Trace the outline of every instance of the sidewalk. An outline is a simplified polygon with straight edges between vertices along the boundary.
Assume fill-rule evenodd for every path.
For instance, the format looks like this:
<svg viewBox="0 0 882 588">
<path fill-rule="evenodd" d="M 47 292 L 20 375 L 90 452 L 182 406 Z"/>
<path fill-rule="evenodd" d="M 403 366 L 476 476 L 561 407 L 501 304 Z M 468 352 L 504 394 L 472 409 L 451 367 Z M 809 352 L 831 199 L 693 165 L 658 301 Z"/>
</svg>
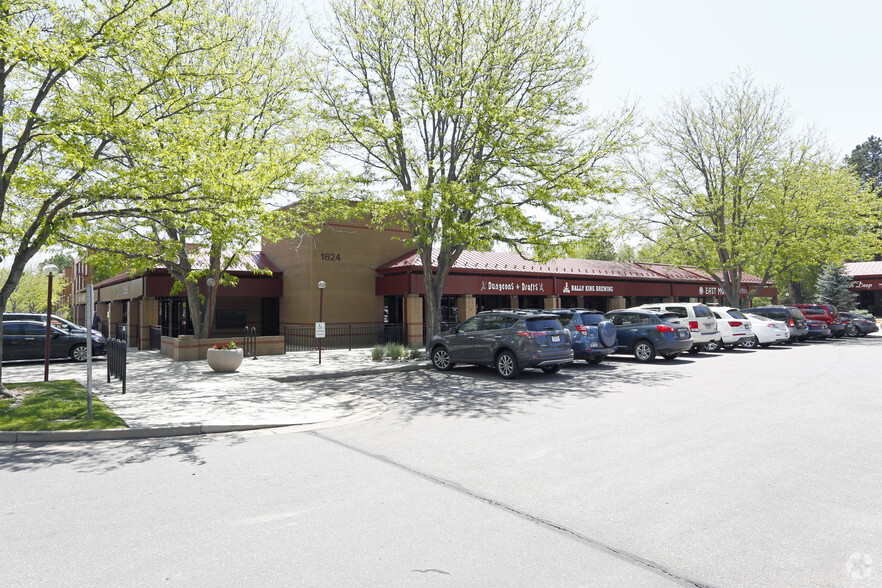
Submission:
<svg viewBox="0 0 882 588">
<path fill-rule="evenodd" d="M 318 365 L 318 351 L 288 353 L 284 355 L 247 358 L 235 373 L 214 373 L 205 361 L 175 362 L 155 351 L 130 351 L 128 355 L 126 395 L 121 393 L 122 385 L 116 380 L 106 383 L 106 363 L 103 357 L 93 361 L 93 392 L 129 425 L 130 429 L 86 431 L 29 432 L 0 432 L 0 442 L 60 441 L 135 438 L 198 434 L 286 426 L 314 429 L 367 419 L 383 412 L 386 407 L 381 401 L 349 394 L 342 385 L 339 393 L 325 394 L 311 390 L 310 381 L 427 368 L 428 361 L 375 362 L 370 359 L 371 349 L 322 351 L 322 365 Z M 4 364 L 3 377 L 5 382 L 43 381 L 43 363 Z M 87 377 L 86 364 L 53 361 L 50 365 L 50 380 L 75 379 L 85 386 Z"/>
</svg>

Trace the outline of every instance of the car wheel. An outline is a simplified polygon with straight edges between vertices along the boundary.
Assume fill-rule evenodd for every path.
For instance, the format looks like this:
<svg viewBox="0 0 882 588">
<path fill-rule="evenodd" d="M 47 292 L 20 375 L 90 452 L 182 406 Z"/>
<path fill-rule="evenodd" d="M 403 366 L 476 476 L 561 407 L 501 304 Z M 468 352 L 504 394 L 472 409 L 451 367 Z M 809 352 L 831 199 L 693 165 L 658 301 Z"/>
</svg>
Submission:
<svg viewBox="0 0 882 588">
<path fill-rule="evenodd" d="M 503 351 L 497 356 L 495 364 L 497 373 L 502 377 L 506 379 L 514 379 L 519 375 L 520 371 L 517 360 L 513 353 L 509 351 Z"/>
<path fill-rule="evenodd" d="M 693 354 L 697 354 L 705 350 L 705 345 L 693 345 L 688 351 L 688 353 Z"/>
<path fill-rule="evenodd" d="M 853 325 L 849 325 L 846 330 L 846 334 L 850 337 L 857 337 L 859 334 L 857 327 Z"/>
<path fill-rule="evenodd" d="M 759 343 L 755 335 L 752 339 L 744 341 L 741 344 L 742 347 L 749 349 L 755 349 Z"/>
<path fill-rule="evenodd" d="M 87 348 L 85 344 L 78 344 L 71 348 L 70 353 L 70 357 L 75 361 L 79 362 L 83 362 L 87 361 L 88 357 L 88 352 Z"/>
<path fill-rule="evenodd" d="M 767 348 L 771 346 L 771 343 L 765 343 L 758 345 L 763 348 Z"/>
<path fill-rule="evenodd" d="M 666 354 L 662 354 L 662 357 L 666 360 L 671 361 L 677 358 L 680 354 L 681 353 L 670 353 Z"/>
<path fill-rule="evenodd" d="M 553 374 L 559 372 L 562 366 L 559 364 L 555 364 L 557 365 L 547 366 L 542 366 L 541 369 L 544 373 L 549 374 Z"/>
<path fill-rule="evenodd" d="M 597 357 L 591 357 L 586 359 L 587 363 L 594 365 L 599 364 L 604 359 L 602 355 Z"/>
<path fill-rule="evenodd" d="M 705 344 L 704 350 L 710 352 L 717 352 L 720 348 L 720 341 L 716 340 L 712 340 Z"/>
<path fill-rule="evenodd" d="M 643 362 L 648 362 L 654 360 L 655 356 L 655 350 L 653 344 L 649 341 L 643 340 L 636 343 L 634 349 L 634 355 L 637 360 Z"/>
<path fill-rule="evenodd" d="M 451 360 L 449 353 L 444 347 L 436 347 L 432 353 L 432 362 L 435 368 L 441 371 L 447 371 L 453 368 L 454 364 Z"/>
</svg>

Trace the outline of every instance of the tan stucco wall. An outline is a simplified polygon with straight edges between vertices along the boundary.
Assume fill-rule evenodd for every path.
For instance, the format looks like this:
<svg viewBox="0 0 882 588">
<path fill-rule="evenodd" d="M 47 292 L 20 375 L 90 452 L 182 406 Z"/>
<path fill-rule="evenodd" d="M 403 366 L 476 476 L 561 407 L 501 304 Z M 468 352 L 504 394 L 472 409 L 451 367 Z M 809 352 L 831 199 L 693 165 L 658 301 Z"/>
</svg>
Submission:
<svg viewBox="0 0 882 588">
<path fill-rule="evenodd" d="M 263 244 L 263 252 L 283 270 L 283 296 L 281 300 L 280 324 L 311 324 L 319 320 L 320 295 L 317 285 L 320 280 L 325 282 L 322 318 L 326 323 L 375 323 L 383 321 L 383 298 L 375 294 L 376 273 L 371 266 L 378 267 L 412 250 L 394 236 L 407 236 L 403 231 L 369 229 L 359 222 L 330 223 L 314 238 L 295 239 Z"/>
</svg>

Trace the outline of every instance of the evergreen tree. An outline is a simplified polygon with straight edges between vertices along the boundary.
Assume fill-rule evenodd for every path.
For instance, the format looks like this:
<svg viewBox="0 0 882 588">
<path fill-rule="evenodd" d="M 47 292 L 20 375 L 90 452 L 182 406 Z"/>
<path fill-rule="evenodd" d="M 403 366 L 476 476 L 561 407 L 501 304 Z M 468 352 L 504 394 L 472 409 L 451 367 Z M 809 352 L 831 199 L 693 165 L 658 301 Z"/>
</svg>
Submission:
<svg viewBox="0 0 882 588">
<path fill-rule="evenodd" d="M 852 311 L 856 305 L 856 294 L 849 289 L 853 282 L 853 278 L 846 272 L 844 266 L 840 263 L 832 263 L 825 266 L 818 278 L 816 283 L 817 299 L 819 303 L 833 305 L 840 311 Z"/>
</svg>

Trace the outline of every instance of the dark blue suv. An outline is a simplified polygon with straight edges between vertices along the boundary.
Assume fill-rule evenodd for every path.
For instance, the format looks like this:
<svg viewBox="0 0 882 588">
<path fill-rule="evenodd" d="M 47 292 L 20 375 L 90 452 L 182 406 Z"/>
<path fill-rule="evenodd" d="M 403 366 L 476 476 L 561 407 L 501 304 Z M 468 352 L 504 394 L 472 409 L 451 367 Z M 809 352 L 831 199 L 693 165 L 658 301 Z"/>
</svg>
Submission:
<svg viewBox="0 0 882 588">
<path fill-rule="evenodd" d="M 630 309 L 610 311 L 604 316 L 616 326 L 618 342 L 617 353 L 633 353 L 637 360 L 643 362 L 652 361 L 658 352 L 665 360 L 673 360 L 692 346 L 692 339 L 689 330 L 675 314 Z"/>
<path fill-rule="evenodd" d="M 570 333 L 574 355 L 574 359 L 583 359 L 592 364 L 600 363 L 606 356 L 616 351 L 617 345 L 616 327 L 606 319 L 601 311 L 581 308 L 571 308 L 567 309 L 553 309 L 546 311 L 558 316 L 561 323 Z"/>
<path fill-rule="evenodd" d="M 434 336 L 427 347 L 433 364 L 439 370 L 450 370 L 458 363 L 493 366 L 501 377 L 508 379 L 517 377 L 523 368 L 538 368 L 547 373 L 556 373 L 562 366 L 572 363 L 573 359 L 569 332 L 562 327 L 557 315 L 536 311 L 515 309 L 499 310 L 483 311 L 461 323 L 452 329 Z"/>
</svg>

